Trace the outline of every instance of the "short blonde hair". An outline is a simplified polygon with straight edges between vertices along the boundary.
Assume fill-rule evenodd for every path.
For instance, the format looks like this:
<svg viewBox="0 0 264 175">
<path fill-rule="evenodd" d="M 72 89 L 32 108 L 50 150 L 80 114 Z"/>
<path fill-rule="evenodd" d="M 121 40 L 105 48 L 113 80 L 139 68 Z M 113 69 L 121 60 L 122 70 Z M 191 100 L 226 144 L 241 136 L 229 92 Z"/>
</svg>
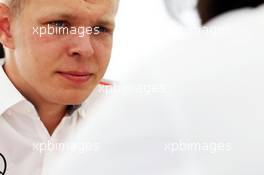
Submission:
<svg viewBox="0 0 264 175">
<path fill-rule="evenodd" d="M 0 0 L 0 3 L 2 3 L 9 7 L 11 11 L 11 13 L 15 15 L 19 13 L 22 9 L 25 2 L 25 0 Z"/>
<path fill-rule="evenodd" d="M 16 15 L 20 13 L 23 8 L 23 6 L 25 2 L 25 0 L 11 0 L 9 7 L 12 13 L 12 14 Z"/>
</svg>

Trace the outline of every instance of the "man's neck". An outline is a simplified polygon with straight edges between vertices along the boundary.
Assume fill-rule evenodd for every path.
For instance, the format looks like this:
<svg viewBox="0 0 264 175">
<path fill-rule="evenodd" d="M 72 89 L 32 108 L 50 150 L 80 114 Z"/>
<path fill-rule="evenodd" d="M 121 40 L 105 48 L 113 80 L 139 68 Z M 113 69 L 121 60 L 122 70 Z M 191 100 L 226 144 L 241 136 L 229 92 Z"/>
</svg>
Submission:
<svg viewBox="0 0 264 175">
<path fill-rule="evenodd" d="M 62 106 L 50 104 L 46 104 L 42 103 L 41 105 L 36 106 L 36 109 L 38 113 L 41 120 L 47 129 L 50 135 L 52 135 L 52 134 L 61 121 L 62 119 L 65 115 L 67 111 L 66 108 L 66 106 Z"/>
</svg>

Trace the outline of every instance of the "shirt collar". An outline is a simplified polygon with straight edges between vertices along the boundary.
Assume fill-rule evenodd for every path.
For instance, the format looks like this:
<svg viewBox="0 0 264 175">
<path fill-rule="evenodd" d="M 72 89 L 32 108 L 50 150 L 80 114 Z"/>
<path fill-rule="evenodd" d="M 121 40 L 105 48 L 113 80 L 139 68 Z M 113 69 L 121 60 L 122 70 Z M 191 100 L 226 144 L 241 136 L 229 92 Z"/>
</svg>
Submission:
<svg viewBox="0 0 264 175">
<path fill-rule="evenodd" d="M 77 108 L 78 115 L 82 118 L 85 118 L 92 115 L 94 111 L 99 110 L 100 110 L 100 105 L 109 95 L 109 94 L 117 84 L 117 82 L 111 80 L 103 79 L 96 87 L 86 100 L 79 106 Z"/>
<path fill-rule="evenodd" d="M 2 115 L 7 109 L 16 104 L 24 100 L 26 100 L 25 99 L 22 94 L 18 91 L 9 79 L 3 68 L 5 61 L 4 59 L 0 59 L 0 79 L 1 83 L 0 90 L 0 115 Z"/>
<path fill-rule="evenodd" d="M 68 105 L 66 108 L 68 115 L 70 116 L 77 110 L 82 106 L 80 105 Z"/>
</svg>

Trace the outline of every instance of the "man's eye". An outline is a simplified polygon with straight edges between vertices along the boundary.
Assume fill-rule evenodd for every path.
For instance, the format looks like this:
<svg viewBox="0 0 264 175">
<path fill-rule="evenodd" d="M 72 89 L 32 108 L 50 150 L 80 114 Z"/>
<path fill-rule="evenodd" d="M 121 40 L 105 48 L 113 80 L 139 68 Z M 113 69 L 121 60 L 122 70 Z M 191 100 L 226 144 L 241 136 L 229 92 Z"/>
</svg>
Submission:
<svg viewBox="0 0 264 175">
<path fill-rule="evenodd" d="M 49 22 L 49 25 L 51 25 L 55 27 L 61 28 L 62 27 L 67 27 L 67 25 L 68 25 L 66 21 L 58 20 L 59 21 L 55 21 Z"/>
<path fill-rule="evenodd" d="M 95 27 L 95 31 L 96 30 L 100 33 L 108 32 L 108 29 L 107 28 L 102 26 L 97 26 L 99 27 Z"/>
</svg>

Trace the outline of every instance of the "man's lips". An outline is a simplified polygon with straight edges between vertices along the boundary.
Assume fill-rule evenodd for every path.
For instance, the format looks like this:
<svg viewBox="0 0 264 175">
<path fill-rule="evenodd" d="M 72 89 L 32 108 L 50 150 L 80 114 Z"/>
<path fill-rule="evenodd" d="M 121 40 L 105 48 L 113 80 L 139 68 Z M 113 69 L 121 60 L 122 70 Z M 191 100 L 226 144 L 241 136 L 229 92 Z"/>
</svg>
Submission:
<svg viewBox="0 0 264 175">
<path fill-rule="evenodd" d="M 88 72 L 83 72 L 73 71 L 69 71 L 65 72 L 59 71 L 60 72 L 56 72 L 58 73 L 63 77 L 75 83 L 84 83 L 86 82 L 91 78 L 92 74 Z"/>
</svg>

